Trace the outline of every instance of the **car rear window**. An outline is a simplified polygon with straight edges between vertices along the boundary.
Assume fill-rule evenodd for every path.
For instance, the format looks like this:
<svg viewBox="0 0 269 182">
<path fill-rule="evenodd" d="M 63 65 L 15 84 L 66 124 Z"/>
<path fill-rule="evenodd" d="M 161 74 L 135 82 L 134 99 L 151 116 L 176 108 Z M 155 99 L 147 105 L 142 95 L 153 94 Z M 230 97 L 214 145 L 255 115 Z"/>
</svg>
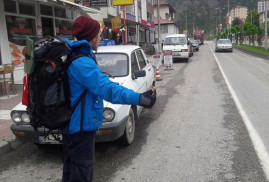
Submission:
<svg viewBox="0 0 269 182">
<path fill-rule="evenodd" d="M 120 77 L 127 76 L 128 74 L 128 57 L 126 54 L 120 53 L 97 53 L 96 56 L 96 61 L 97 61 L 102 72 L 106 74 L 110 77 Z"/>
</svg>

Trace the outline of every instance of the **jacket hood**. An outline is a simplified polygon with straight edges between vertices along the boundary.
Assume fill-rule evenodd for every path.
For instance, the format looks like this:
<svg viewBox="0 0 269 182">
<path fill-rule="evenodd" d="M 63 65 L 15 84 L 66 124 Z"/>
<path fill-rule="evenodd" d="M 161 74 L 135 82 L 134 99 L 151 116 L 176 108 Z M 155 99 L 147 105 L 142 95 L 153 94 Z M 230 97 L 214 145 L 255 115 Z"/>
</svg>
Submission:
<svg viewBox="0 0 269 182">
<path fill-rule="evenodd" d="M 88 55 L 92 57 L 95 57 L 93 53 L 92 48 L 88 41 L 84 40 L 74 41 L 73 42 L 68 39 L 64 39 L 68 44 L 71 48 L 72 49 L 72 53 L 71 54 L 74 52 L 80 52 L 86 55 Z"/>
</svg>

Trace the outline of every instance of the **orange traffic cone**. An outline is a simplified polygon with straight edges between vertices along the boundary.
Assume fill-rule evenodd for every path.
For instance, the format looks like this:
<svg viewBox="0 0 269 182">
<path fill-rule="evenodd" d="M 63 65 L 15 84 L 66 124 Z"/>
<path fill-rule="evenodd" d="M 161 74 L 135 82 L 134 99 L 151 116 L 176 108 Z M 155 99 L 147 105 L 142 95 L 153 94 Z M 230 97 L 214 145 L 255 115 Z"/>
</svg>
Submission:
<svg viewBox="0 0 269 182">
<path fill-rule="evenodd" d="M 159 68 L 156 68 L 156 81 L 161 81 L 162 79 L 160 73 Z"/>
</svg>

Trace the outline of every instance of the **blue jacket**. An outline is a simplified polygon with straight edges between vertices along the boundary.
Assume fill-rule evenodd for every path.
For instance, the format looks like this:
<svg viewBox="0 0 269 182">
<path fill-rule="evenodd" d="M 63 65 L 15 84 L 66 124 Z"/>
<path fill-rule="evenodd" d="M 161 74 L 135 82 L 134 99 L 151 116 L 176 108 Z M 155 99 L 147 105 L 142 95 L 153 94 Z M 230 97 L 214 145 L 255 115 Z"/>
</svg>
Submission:
<svg viewBox="0 0 269 182">
<path fill-rule="evenodd" d="M 106 75 L 102 73 L 100 69 L 93 59 L 86 57 L 80 57 L 72 62 L 68 68 L 67 73 L 68 73 L 70 89 L 70 96 L 71 106 L 73 106 L 85 90 L 87 90 L 85 97 L 84 112 L 83 131 L 92 131 L 97 130 L 102 125 L 103 113 L 103 99 L 109 102 L 116 104 L 121 104 L 138 105 L 139 101 L 140 93 L 137 93 L 118 84 L 110 81 Z M 80 131 L 81 113 L 81 104 L 79 103 L 72 116 L 71 121 L 69 127 L 67 127 L 61 132 L 68 134 L 76 133 Z M 85 40 L 72 42 L 67 39 L 65 39 L 73 51 L 79 51 L 84 54 L 94 57 L 92 49 L 89 43 Z"/>
</svg>

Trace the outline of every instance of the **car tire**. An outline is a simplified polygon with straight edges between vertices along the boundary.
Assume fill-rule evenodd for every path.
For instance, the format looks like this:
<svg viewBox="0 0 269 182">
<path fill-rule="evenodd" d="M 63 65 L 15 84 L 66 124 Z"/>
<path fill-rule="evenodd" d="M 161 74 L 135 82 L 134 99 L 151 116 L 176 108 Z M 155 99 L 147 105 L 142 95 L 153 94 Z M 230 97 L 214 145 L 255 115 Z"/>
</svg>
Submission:
<svg viewBox="0 0 269 182">
<path fill-rule="evenodd" d="M 188 62 L 189 62 L 189 58 L 185 58 L 185 61 Z"/>
<path fill-rule="evenodd" d="M 135 120 L 134 113 L 132 109 L 130 109 L 129 116 L 125 126 L 125 130 L 123 135 L 121 136 L 119 140 L 120 144 L 120 145 L 127 146 L 131 144 L 133 142 L 135 134 Z"/>
</svg>

